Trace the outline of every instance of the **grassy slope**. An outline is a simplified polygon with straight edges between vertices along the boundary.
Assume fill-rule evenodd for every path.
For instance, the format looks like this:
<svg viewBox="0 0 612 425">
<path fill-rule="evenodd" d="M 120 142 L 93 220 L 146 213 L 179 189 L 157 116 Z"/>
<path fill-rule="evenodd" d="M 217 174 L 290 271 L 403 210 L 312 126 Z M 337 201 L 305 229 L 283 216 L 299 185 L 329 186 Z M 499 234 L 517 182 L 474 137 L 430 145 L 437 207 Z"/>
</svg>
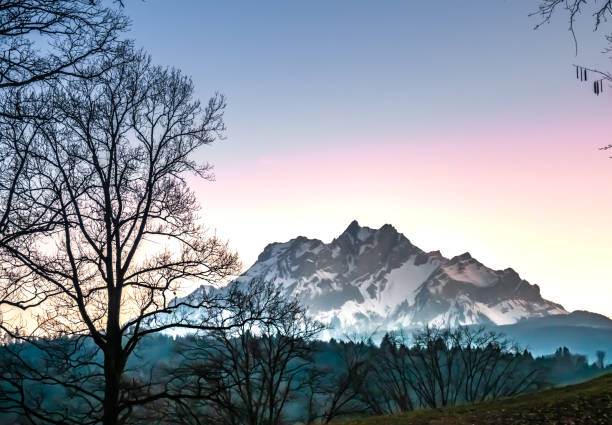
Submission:
<svg viewBox="0 0 612 425">
<path fill-rule="evenodd" d="M 425 409 L 405 414 L 354 419 L 341 423 L 345 425 L 406 425 L 437 424 L 452 425 L 475 424 L 603 424 L 608 425 L 612 424 L 612 374 L 608 374 L 584 383 L 527 394 L 500 400 L 442 409 Z"/>
</svg>

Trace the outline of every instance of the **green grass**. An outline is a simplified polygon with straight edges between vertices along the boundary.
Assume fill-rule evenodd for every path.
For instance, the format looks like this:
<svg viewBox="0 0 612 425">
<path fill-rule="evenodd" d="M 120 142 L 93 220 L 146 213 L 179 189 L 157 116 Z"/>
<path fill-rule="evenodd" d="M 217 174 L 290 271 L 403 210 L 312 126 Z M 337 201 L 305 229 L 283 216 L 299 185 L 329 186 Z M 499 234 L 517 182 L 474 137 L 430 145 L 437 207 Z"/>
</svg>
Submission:
<svg viewBox="0 0 612 425">
<path fill-rule="evenodd" d="M 388 416 L 366 417 L 348 420 L 338 423 L 344 425 L 418 425 L 432 424 L 447 425 L 484 424 L 612 424 L 612 374 L 608 374 L 583 383 L 524 394 L 515 397 L 469 405 L 440 409 L 423 409 L 408 413 Z"/>
</svg>

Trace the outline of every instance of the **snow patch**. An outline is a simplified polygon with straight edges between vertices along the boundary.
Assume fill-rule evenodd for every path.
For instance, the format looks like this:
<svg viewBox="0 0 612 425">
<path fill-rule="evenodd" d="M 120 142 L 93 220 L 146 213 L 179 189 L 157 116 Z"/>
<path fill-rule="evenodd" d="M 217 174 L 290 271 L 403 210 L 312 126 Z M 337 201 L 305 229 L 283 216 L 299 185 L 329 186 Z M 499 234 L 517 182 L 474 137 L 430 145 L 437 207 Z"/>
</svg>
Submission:
<svg viewBox="0 0 612 425">
<path fill-rule="evenodd" d="M 433 264 L 426 263 L 417 266 L 414 262 L 417 256 L 413 255 L 399 268 L 394 269 L 386 276 L 387 282 L 383 291 L 380 292 L 377 297 L 380 304 L 386 307 L 394 307 L 406 301 L 409 305 L 413 305 L 415 300 L 417 290 L 436 268 Z"/>
<path fill-rule="evenodd" d="M 372 232 L 375 232 L 373 230 L 365 227 L 362 228 L 361 227 L 357 234 L 357 239 L 363 242 L 365 241 L 371 236 Z"/>
<path fill-rule="evenodd" d="M 464 264 L 459 263 L 449 266 L 443 267 L 444 272 L 452 279 L 457 281 L 470 283 L 479 287 L 489 287 L 494 285 L 500 278 L 491 270 L 483 266 L 474 263 Z"/>
</svg>

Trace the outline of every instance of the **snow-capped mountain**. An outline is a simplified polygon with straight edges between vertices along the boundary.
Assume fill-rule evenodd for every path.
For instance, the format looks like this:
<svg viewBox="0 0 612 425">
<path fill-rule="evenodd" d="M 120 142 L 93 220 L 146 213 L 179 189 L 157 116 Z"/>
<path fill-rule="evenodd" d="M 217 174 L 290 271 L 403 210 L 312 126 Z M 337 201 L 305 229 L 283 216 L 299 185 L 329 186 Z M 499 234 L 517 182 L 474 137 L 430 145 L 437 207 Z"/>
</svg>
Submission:
<svg viewBox="0 0 612 425">
<path fill-rule="evenodd" d="M 287 296 L 298 297 L 316 319 L 331 325 L 334 334 L 388 330 L 429 324 L 454 326 L 461 324 L 486 324 L 505 325 L 515 323 L 521 319 L 548 316 L 568 313 L 562 306 L 542 298 L 538 286 L 523 280 L 513 269 L 491 270 L 466 253 L 447 260 L 437 251 L 427 253 L 415 246 L 391 225 L 385 225 L 378 229 L 362 227 L 354 220 L 341 235 L 328 244 L 316 239 L 301 237 L 282 243 L 272 243 L 265 248 L 254 265 L 231 284 L 246 284 L 253 279 L 274 280 Z"/>
</svg>

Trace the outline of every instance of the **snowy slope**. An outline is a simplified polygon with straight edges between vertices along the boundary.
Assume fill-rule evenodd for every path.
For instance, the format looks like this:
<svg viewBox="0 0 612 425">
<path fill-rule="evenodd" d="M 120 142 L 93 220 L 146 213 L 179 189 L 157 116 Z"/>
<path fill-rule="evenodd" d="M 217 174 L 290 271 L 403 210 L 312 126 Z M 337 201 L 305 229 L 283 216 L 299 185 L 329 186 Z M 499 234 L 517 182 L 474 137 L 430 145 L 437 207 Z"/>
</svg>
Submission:
<svg viewBox="0 0 612 425">
<path fill-rule="evenodd" d="M 466 253 L 448 260 L 436 251 L 427 253 L 415 246 L 391 225 L 385 225 L 379 229 L 363 228 L 354 220 L 341 235 L 327 245 L 319 240 L 300 237 L 284 243 L 272 243 L 265 248 L 254 265 L 231 284 L 245 285 L 253 279 L 260 278 L 274 280 L 288 296 L 298 297 L 314 317 L 332 326 L 335 334 L 359 332 L 434 324 L 438 325 L 483 324 L 509 325 L 526 318 L 542 317 L 568 313 L 563 307 L 540 297 L 539 287 L 524 280 L 512 269 L 491 270 Z"/>
</svg>

